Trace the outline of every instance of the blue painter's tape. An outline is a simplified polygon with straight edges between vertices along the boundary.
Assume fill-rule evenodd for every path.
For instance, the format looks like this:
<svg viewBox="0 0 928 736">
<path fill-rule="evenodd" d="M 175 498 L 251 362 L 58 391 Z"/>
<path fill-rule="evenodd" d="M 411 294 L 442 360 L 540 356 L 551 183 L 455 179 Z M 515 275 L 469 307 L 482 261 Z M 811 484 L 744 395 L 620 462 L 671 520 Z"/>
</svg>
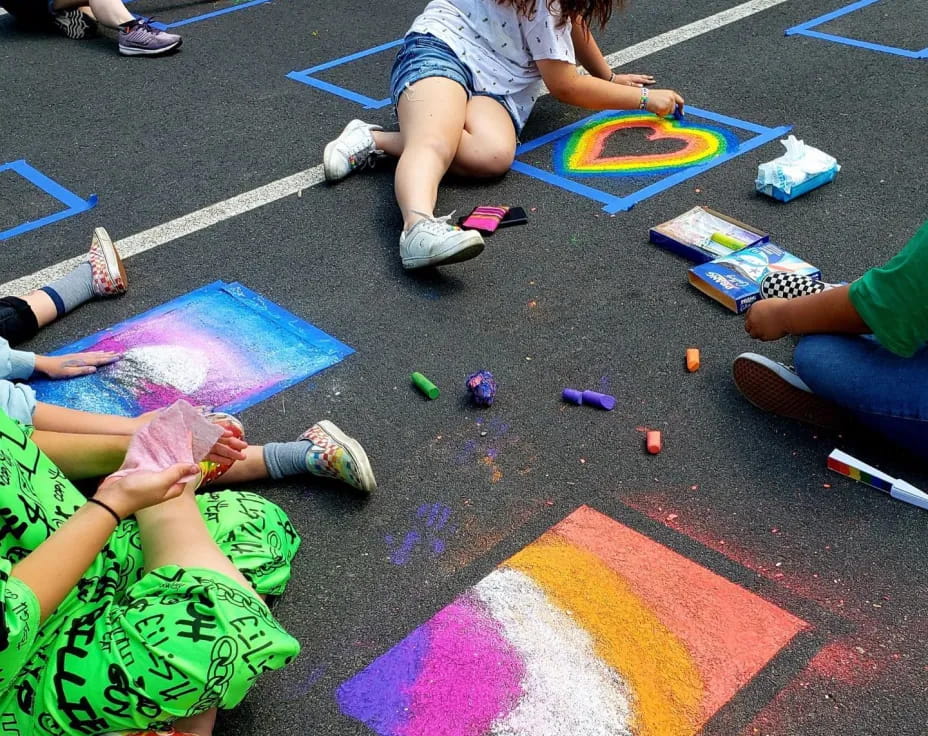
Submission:
<svg viewBox="0 0 928 736">
<path fill-rule="evenodd" d="M 291 79 L 341 97 L 357 103 L 368 109 L 379 109 L 388 105 L 391 103 L 391 99 L 376 100 L 348 89 L 309 76 L 302 72 L 290 72 L 286 76 Z"/>
<path fill-rule="evenodd" d="M 601 203 L 604 211 L 610 214 L 629 210 L 636 204 L 681 182 L 701 174 L 738 156 L 781 137 L 791 130 L 791 126 L 771 128 L 694 107 L 687 107 L 687 116 L 706 118 L 721 124 L 755 133 L 754 137 L 739 142 L 737 148 L 705 164 L 688 168 L 662 178 L 632 193 L 622 196 L 609 193 L 586 185 L 558 173 L 549 172 L 518 160 L 513 162 L 512 170 L 530 176 L 567 191 Z M 610 115 L 616 111 L 603 111 L 518 146 L 516 157 L 545 145 L 553 143 L 569 135 L 575 130 Z"/>
<path fill-rule="evenodd" d="M 788 29 L 784 32 L 786 36 L 800 35 L 841 44 L 913 59 L 921 59 L 928 58 L 928 47 L 919 51 L 868 42 L 837 35 L 811 30 L 816 27 L 856 11 L 880 1 L 881 0 L 861 0 Z"/>
<path fill-rule="evenodd" d="M 792 35 L 799 32 L 831 21 L 865 7 L 880 1 L 878 0 L 857 0 L 859 1 L 838 9 L 791 28 L 786 31 L 786 35 Z"/>
<path fill-rule="evenodd" d="M 399 39 L 357 52 L 299 71 L 293 71 L 287 74 L 288 78 L 330 93 L 357 103 L 368 109 L 380 109 L 392 103 L 389 97 L 378 100 L 346 88 L 317 79 L 311 75 L 345 64 L 397 47 L 403 43 L 403 39 Z"/>
<path fill-rule="evenodd" d="M 215 17 L 242 10 L 269 2 L 271 0 L 248 0 L 250 1 L 226 8 L 199 15 L 189 18 L 174 22 L 166 23 L 158 21 L 150 21 L 150 25 L 154 28 L 162 31 L 206 20 Z M 133 14 L 136 19 L 143 20 L 149 20 L 145 15 Z M 129 4 L 136 0 L 123 0 L 124 4 Z"/>
<path fill-rule="evenodd" d="M 23 159 L 0 165 L 0 172 L 7 171 L 12 171 L 28 181 L 36 187 L 65 205 L 65 210 L 34 220 L 19 225 L 0 232 L 0 241 L 5 240 L 88 210 L 96 206 L 98 199 L 96 195 L 92 195 L 85 200 L 56 182 L 30 165 Z"/>
</svg>

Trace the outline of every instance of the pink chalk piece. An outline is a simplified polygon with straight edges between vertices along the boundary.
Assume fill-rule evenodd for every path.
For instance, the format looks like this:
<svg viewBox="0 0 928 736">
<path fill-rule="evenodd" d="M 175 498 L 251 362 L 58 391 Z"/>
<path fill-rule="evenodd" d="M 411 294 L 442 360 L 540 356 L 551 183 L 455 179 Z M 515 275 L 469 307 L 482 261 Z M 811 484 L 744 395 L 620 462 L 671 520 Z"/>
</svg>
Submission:
<svg viewBox="0 0 928 736">
<path fill-rule="evenodd" d="M 136 472 L 159 472 L 178 463 L 195 464 L 206 457 L 215 443 L 224 434 L 224 429 L 206 420 L 200 412 L 185 401 L 179 400 L 169 407 L 159 412 L 154 419 L 133 435 L 123 464 L 109 479 L 123 477 Z M 194 478 L 194 474 L 181 479 L 185 483 Z"/>
<path fill-rule="evenodd" d="M 657 454 L 661 452 L 662 446 L 662 439 L 661 432 L 657 430 L 648 430 L 646 436 L 646 443 L 647 449 L 650 454 Z"/>
</svg>

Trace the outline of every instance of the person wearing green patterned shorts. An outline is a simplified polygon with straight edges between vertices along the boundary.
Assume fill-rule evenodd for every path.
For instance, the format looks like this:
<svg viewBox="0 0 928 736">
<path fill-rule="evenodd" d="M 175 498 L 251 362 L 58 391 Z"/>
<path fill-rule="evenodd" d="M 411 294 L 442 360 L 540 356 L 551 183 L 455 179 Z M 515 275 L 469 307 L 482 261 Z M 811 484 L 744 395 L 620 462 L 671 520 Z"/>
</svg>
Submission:
<svg viewBox="0 0 928 736">
<path fill-rule="evenodd" d="M 262 597 L 281 594 L 290 576 L 290 565 L 301 540 L 278 506 L 252 493 L 225 491 L 194 497 L 192 483 L 181 483 L 197 466 L 178 465 L 158 473 L 138 473 L 104 485 L 89 503 L 30 439 L 31 430 L 0 413 L 0 733 L 12 736 L 45 736 L 181 728 L 195 716 L 239 704 L 260 674 L 286 666 L 298 653 L 300 645 L 273 618 Z"/>
</svg>

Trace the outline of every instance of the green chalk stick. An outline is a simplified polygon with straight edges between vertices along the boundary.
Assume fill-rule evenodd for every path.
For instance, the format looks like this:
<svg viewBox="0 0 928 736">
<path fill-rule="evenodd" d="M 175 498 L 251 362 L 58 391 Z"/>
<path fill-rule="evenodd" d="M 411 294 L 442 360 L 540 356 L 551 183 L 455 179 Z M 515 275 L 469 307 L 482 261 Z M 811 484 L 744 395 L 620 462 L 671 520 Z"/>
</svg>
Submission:
<svg viewBox="0 0 928 736">
<path fill-rule="evenodd" d="M 420 372 L 413 372 L 411 375 L 411 379 L 414 385 L 431 400 L 436 399 L 439 395 L 439 388 Z"/>
<path fill-rule="evenodd" d="M 723 246 L 732 250 L 739 250 L 745 247 L 746 244 L 727 234 L 720 232 L 714 232 L 711 236 L 711 240 Z"/>
</svg>

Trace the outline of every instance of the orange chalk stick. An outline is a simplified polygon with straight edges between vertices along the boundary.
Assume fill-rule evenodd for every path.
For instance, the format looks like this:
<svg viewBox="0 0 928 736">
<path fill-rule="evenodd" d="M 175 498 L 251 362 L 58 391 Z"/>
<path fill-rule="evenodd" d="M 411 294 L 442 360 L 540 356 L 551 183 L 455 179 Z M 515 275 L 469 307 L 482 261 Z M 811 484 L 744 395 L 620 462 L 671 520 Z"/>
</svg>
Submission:
<svg viewBox="0 0 928 736">
<path fill-rule="evenodd" d="M 700 366 L 700 352 L 698 348 L 686 348 L 686 367 L 689 372 L 694 372 L 699 370 Z"/>
<path fill-rule="evenodd" d="M 657 454 L 661 452 L 662 446 L 662 439 L 661 432 L 657 430 L 648 430 L 646 436 L 646 445 L 647 449 L 650 454 Z"/>
</svg>

